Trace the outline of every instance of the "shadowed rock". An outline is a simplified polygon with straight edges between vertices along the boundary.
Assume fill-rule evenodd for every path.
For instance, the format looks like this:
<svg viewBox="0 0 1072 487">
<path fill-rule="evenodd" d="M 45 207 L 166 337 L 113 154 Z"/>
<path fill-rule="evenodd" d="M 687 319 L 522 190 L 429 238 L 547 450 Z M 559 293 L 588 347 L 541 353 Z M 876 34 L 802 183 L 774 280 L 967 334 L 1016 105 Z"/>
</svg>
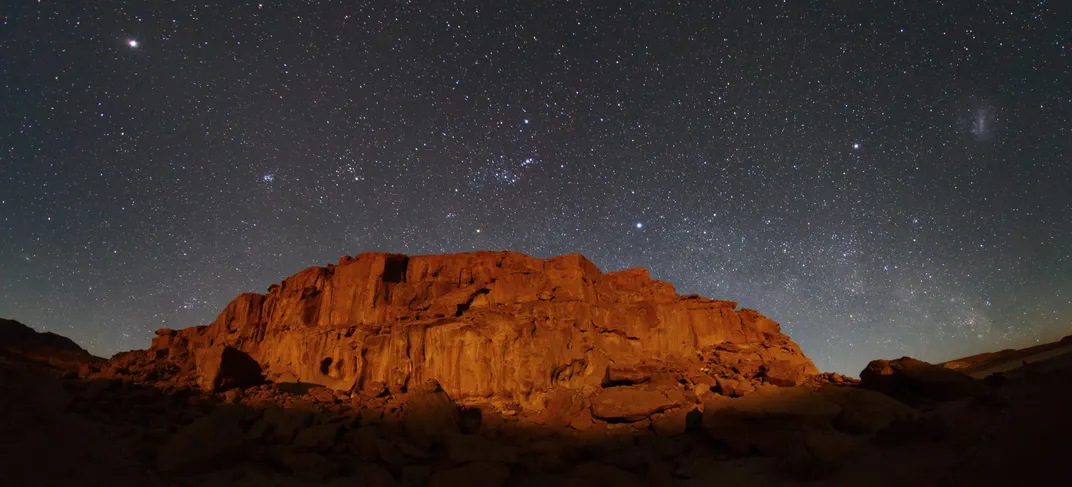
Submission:
<svg viewBox="0 0 1072 487">
<path fill-rule="evenodd" d="M 805 388 L 787 388 L 765 387 L 750 396 L 740 398 L 714 397 L 704 403 L 703 427 L 711 437 L 724 443 L 737 453 L 783 454 L 788 446 L 787 435 L 812 429 L 825 430 L 832 429 L 831 422 L 842 412 L 842 408 L 821 393 Z"/>
<path fill-rule="evenodd" d="M 686 399 L 674 389 L 662 389 L 646 386 L 622 386 L 602 390 L 591 397 L 591 413 L 594 418 L 611 421 L 635 422 L 649 417 L 654 414 L 682 405 Z"/>
<path fill-rule="evenodd" d="M 241 388 L 255 386 L 263 382 L 263 376 L 260 365 L 254 359 L 244 352 L 229 346 L 215 346 L 210 348 L 197 350 L 195 354 L 198 379 L 198 384 L 205 392 L 215 392 L 233 388 Z"/>
<path fill-rule="evenodd" d="M 166 441 L 159 451 L 157 465 L 160 470 L 167 472 L 181 470 L 188 473 L 215 468 L 234 460 L 240 452 L 244 442 L 244 426 L 248 414 L 245 409 L 233 407 L 219 407 L 210 414 L 199 418 L 179 431 Z"/>
<path fill-rule="evenodd" d="M 102 363 L 103 359 L 92 355 L 69 338 L 50 332 L 39 332 L 17 321 L 0 318 L 0 349 L 33 360 L 44 362 L 68 372 L 86 375 L 95 367 Z"/>
<path fill-rule="evenodd" d="M 984 394 L 988 389 L 984 383 L 955 370 L 921 361 L 910 357 L 903 357 L 895 360 L 877 360 L 870 362 L 860 375 L 862 387 L 875 390 L 904 401 L 915 402 L 922 400 L 931 400 L 944 401 Z"/>
</svg>

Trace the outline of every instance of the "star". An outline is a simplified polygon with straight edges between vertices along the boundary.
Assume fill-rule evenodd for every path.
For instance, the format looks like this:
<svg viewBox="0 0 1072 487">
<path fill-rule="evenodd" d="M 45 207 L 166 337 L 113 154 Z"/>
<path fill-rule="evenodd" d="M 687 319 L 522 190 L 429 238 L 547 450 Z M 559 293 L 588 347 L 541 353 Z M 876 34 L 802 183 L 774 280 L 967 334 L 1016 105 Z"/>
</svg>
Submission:
<svg viewBox="0 0 1072 487">
<path fill-rule="evenodd" d="M 654 49 L 626 40 L 593 46 L 577 40 L 613 31 L 635 8 L 608 11 L 587 4 L 547 8 L 548 22 L 503 23 L 525 11 L 428 22 L 394 1 L 358 27 L 347 6 L 326 1 L 301 5 L 221 2 L 212 29 L 204 29 L 202 8 L 180 1 L 150 22 L 113 1 L 42 16 L 28 8 L 4 18 L 25 27 L 0 44 L 0 58 L 27 71 L 6 81 L 0 101 L 17 123 L 5 125 L 3 155 L 28 167 L 19 177 L 0 178 L 0 268 L 17 278 L 0 281 L 0 315 L 67 335 L 100 356 L 147 346 L 153 330 L 212 321 L 236 291 L 257 291 L 297 269 L 361 252 L 454 253 L 493 247 L 545 257 L 579 252 L 606 272 L 635 267 L 704 296 L 739 300 L 779 323 L 821 370 L 856 374 L 872 359 L 908 355 L 937 362 L 1070 332 L 1072 284 L 1066 278 L 1072 244 L 1072 172 L 1067 171 L 1067 92 L 1061 85 L 1067 21 L 1023 22 L 963 11 L 934 18 L 928 29 L 911 29 L 915 14 L 863 6 L 853 11 L 857 21 L 889 28 L 842 30 L 843 43 L 784 43 L 838 29 L 838 9 L 817 6 L 813 22 L 753 24 L 747 52 L 720 48 L 699 64 L 687 49 Z M 747 18 L 755 14 L 747 1 L 688 7 L 666 2 L 644 25 L 674 45 L 724 46 L 734 38 L 679 18 Z M 76 44 L 101 44 L 127 62 L 87 70 Z M 867 82 L 909 72 L 913 80 L 962 80 L 913 90 Z M 876 60 L 845 46 L 898 45 L 911 33 L 913 49 L 893 49 Z M 86 293 L 52 285 L 55 266 L 81 265 L 62 281 Z M 156 265 L 164 250 L 182 263 L 132 275 L 129 269 Z M 86 24 L 86 11 L 101 25 L 120 26 L 103 40 Z M 975 37 L 993 30 L 1016 42 L 983 42 Z M 1052 2 L 1033 2 L 1033 14 L 1053 16 Z M 775 72 L 790 65 L 794 75 L 756 79 L 756 72 Z M 185 309 L 174 303 L 194 292 L 207 293 Z M 943 62 L 927 62 L 926 52 L 948 52 Z M 332 35 L 309 40 L 308 31 L 325 29 Z M 47 134 L 70 134 L 59 145 Z"/>
</svg>

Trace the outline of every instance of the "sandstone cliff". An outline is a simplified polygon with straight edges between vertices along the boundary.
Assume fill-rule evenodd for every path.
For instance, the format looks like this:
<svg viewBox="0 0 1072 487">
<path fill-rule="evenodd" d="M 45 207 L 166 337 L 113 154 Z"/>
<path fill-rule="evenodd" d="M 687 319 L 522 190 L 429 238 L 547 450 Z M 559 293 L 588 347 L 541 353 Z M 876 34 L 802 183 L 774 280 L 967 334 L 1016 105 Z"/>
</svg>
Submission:
<svg viewBox="0 0 1072 487">
<path fill-rule="evenodd" d="M 753 310 L 736 308 L 735 302 L 677 295 L 671 284 L 651 279 L 646 269 L 633 269 L 605 274 L 580 254 L 541 259 L 512 252 L 480 252 L 463 254 L 415 256 L 372 252 L 340 259 L 338 265 L 309 268 L 269 287 L 267 294 L 246 293 L 233 300 L 210 326 L 158 331 L 150 350 L 117 357 L 112 361 L 173 363 L 179 375 L 196 375 L 196 351 L 227 346 L 250 354 L 273 381 L 313 383 L 355 392 L 386 386 L 395 392 L 435 379 L 454 400 L 541 409 L 559 389 L 591 393 L 612 382 L 616 385 L 644 383 L 654 376 L 733 396 L 744 394 L 762 382 L 792 387 L 819 371 L 775 323 Z"/>
</svg>

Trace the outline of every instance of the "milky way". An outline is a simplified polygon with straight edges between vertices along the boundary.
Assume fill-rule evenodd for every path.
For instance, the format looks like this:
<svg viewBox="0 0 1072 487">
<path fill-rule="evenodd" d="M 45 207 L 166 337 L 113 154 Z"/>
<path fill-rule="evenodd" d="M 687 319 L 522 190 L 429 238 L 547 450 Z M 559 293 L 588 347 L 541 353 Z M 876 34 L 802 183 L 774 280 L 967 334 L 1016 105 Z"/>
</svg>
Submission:
<svg viewBox="0 0 1072 487">
<path fill-rule="evenodd" d="M 508 249 L 541 256 L 581 252 L 606 272 L 642 265 L 683 292 L 736 300 L 777 320 L 822 369 L 856 374 L 870 358 L 910 355 L 933 361 L 1072 334 L 1072 17 L 1051 2 L 896 4 L 740 2 L 733 8 L 663 2 L 551 2 L 529 4 L 470 2 L 357 2 L 223 3 L 22 2 L 2 7 L 0 135 L 0 315 L 72 337 L 99 355 L 147 346 L 155 328 L 206 324 L 239 292 L 259 291 L 293 272 L 367 250 L 431 253 Z"/>
</svg>

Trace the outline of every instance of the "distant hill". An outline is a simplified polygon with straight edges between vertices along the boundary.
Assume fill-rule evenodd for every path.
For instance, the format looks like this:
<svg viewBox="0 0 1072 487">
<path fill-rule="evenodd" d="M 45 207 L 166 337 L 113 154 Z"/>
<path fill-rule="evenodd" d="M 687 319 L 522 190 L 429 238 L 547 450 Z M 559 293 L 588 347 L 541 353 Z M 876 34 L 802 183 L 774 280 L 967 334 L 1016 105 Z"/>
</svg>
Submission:
<svg viewBox="0 0 1072 487">
<path fill-rule="evenodd" d="M 12 354 L 36 361 L 46 362 L 53 366 L 66 369 L 82 364 L 98 362 L 104 360 L 94 356 L 67 337 L 49 332 L 39 332 L 17 321 L 13 320 L 0 318 L 0 350 Z"/>
<path fill-rule="evenodd" d="M 1008 349 L 1000 351 L 983 353 L 946 362 L 939 365 L 974 377 L 981 378 L 996 372 L 1006 372 L 1020 367 L 1026 364 L 1044 360 L 1067 353 L 1072 352 L 1072 334 L 1056 342 L 1048 343 L 1022 349 Z"/>
</svg>

